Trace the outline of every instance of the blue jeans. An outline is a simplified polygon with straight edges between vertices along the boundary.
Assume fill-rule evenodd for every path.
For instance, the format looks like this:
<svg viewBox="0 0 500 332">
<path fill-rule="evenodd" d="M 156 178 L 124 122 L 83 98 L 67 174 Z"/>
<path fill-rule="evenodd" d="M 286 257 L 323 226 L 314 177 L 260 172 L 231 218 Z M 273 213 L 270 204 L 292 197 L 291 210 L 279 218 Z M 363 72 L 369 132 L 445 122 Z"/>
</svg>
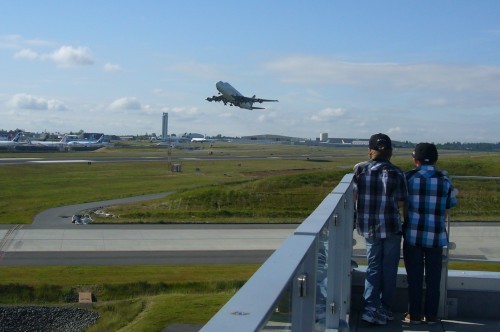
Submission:
<svg viewBox="0 0 500 332">
<path fill-rule="evenodd" d="M 409 311 L 411 317 L 417 319 L 422 319 L 422 304 L 423 290 L 424 268 L 425 266 L 425 282 L 426 286 L 425 299 L 425 310 L 424 308 L 425 317 L 432 319 L 436 319 L 439 305 L 441 272 L 442 268 L 442 248 L 428 248 L 415 246 L 404 243 L 403 247 L 403 251 L 408 283 Z"/>
<path fill-rule="evenodd" d="M 398 234 L 390 234 L 386 239 L 377 239 L 365 238 L 368 265 L 366 273 L 365 286 L 363 297 L 365 301 L 365 308 L 372 308 L 376 309 L 382 306 L 386 309 L 390 310 L 392 305 L 394 295 L 396 288 L 398 264 L 400 259 L 401 241 L 402 236 Z"/>
</svg>

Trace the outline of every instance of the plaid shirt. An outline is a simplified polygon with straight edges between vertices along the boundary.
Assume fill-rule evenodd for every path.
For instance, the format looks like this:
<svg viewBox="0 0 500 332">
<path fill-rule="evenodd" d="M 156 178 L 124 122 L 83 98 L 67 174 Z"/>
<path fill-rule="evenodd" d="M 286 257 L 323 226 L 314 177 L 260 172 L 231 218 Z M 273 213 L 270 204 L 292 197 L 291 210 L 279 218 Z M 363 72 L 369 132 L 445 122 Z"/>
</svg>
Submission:
<svg viewBox="0 0 500 332">
<path fill-rule="evenodd" d="M 366 238 L 382 239 L 387 237 L 392 234 L 396 234 L 401 233 L 401 219 L 399 211 L 398 202 L 404 202 L 407 198 L 407 191 L 405 178 L 403 172 L 397 167 L 388 161 L 375 159 L 366 162 L 360 163 L 354 166 L 354 192 L 356 196 L 356 226 L 359 234 Z"/>
<path fill-rule="evenodd" d="M 408 184 L 409 197 L 407 210 L 405 214 L 405 222 L 403 226 L 405 242 L 411 245 L 430 248 L 447 246 L 448 242 L 445 221 L 447 210 L 456 205 L 457 202 L 451 182 L 443 173 L 439 171 L 432 165 L 421 165 L 421 166 L 405 174 Z"/>
</svg>

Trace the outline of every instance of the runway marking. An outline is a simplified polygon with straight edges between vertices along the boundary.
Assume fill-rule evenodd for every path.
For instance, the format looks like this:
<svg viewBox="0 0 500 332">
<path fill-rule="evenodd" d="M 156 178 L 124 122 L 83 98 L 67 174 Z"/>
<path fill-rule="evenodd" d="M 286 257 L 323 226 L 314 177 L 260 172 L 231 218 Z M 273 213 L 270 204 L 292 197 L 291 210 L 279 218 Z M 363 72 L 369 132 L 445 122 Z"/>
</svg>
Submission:
<svg viewBox="0 0 500 332">
<path fill-rule="evenodd" d="M 20 160 L 25 161 L 36 160 L 40 160 L 43 158 L 0 158 L 0 161 L 16 161 Z"/>
<path fill-rule="evenodd" d="M 30 163 L 68 163 L 85 163 L 94 162 L 91 160 L 36 160 L 34 161 L 30 161 Z"/>
</svg>

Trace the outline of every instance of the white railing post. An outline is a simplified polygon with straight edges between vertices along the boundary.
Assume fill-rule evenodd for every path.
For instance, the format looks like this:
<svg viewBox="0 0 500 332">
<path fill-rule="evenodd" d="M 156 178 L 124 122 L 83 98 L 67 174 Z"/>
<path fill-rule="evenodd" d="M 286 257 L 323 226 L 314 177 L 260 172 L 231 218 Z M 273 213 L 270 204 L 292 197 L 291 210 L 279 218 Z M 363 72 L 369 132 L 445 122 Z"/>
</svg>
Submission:
<svg viewBox="0 0 500 332">
<path fill-rule="evenodd" d="M 351 181 L 353 176 L 345 176 L 341 182 L 334 190 L 332 194 L 339 196 L 339 201 L 329 222 L 329 252 L 332 253 L 329 257 L 328 282 L 328 291 L 326 325 L 327 331 L 349 331 L 348 316 L 350 309 L 351 276 L 352 241 L 353 221 L 354 210 Z"/>
<path fill-rule="evenodd" d="M 292 313 L 291 320 L 293 332 L 312 331 L 315 320 L 316 279 L 316 271 L 317 261 L 316 257 L 317 249 L 317 245 L 312 245 L 306 254 L 303 262 L 292 282 L 292 294 L 291 298 L 292 302 Z"/>
</svg>

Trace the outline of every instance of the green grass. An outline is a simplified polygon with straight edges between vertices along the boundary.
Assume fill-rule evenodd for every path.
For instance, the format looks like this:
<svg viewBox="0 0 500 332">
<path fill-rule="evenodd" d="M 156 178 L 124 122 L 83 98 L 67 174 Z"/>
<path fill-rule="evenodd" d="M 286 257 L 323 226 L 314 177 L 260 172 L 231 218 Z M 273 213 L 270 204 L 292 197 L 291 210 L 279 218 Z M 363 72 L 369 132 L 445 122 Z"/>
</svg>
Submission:
<svg viewBox="0 0 500 332">
<path fill-rule="evenodd" d="M 148 304 L 144 311 L 132 322 L 121 331 L 126 332 L 136 332 L 142 331 L 146 332 L 153 331 L 159 331 L 171 324 L 175 323 L 182 324 L 205 324 L 234 294 L 234 292 L 220 292 L 208 294 L 172 294 L 155 296 L 148 299 Z"/>
<path fill-rule="evenodd" d="M 331 170 L 327 171 L 318 171 L 288 175 L 276 175 L 271 177 L 240 183 L 204 187 L 181 192 L 155 202 L 143 202 L 111 207 L 105 210 L 120 217 L 118 218 L 96 218 L 97 222 L 119 221 L 144 222 L 179 222 L 207 220 L 214 222 L 300 222 L 304 220 L 336 185 L 345 174 L 344 170 Z"/>
<path fill-rule="evenodd" d="M 182 266 L 60 266 L 38 267 L 12 267 L 0 266 L 0 285 L 16 283 L 37 287 L 50 284 L 65 287 L 71 287 L 77 284 L 83 286 L 78 290 L 85 290 L 86 285 L 119 284 L 128 284 L 140 282 L 146 280 L 150 283 L 158 283 L 162 282 L 169 283 L 202 282 L 217 280 L 223 281 L 234 280 L 246 280 L 257 270 L 258 265 L 254 264 L 242 265 L 204 265 Z"/>
<path fill-rule="evenodd" d="M 148 299 L 140 298 L 135 299 L 103 303 L 100 303 L 93 306 L 94 310 L 99 311 L 100 318 L 97 323 L 85 331 L 89 332 L 95 332 L 116 331 L 125 327 L 136 319 L 140 320 L 141 315 L 148 305 Z M 161 327 L 155 330 L 160 331 Z"/>
<path fill-rule="evenodd" d="M 31 223 L 35 215 L 48 208 L 60 206 L 162 192 L 180 191 L 195 188 L 233 183 L 240 183 L 274 175 L 280 172 L 305 172 L 310 170 L 350 165 L 355 161 L 342 159 L 324 163 L 312 162 L 305 159 L 271 159 L 238 161 L 234 160 L 182 161 L 182 173 L 173 173 L 168 170 L 167 162 L 104 163 L 96 162 L 91 165 L 84 163 L 4 165 L 0 166 L 0 223 L 5 224 L 19 223 L 24 224 Z M 51 154 L 49 155 L 37 155 L 37 157 L 58 157 L 62 154 Z M 81 159 L 86 157 L 74 154 L 73 158 Z M 116 151 L 117 158 L 123 156 Z M 0 156 L 13 156 L 5 153 Z"/>
<path fill-rule="evenodd" d="M 227 144 L 210 150 L 213 154 L 225 156 L 258 155 L 265 157 L 281 155 L 283 159 L 193 160 L 182 160 L 182 173 L 173 173 L 168 170 L 167 162 L 103 163 L 38 164 L 4 165 L 0 167 L 0 223 L 7 224 L 17 223 L 30 224 L 37 213 L 52 207 L 162 192 L 177 192 L 177 194 L 160 200 L 113 207 L 114 213 L 123 217 L 112 222 L 299 222 L 311 212 L 344 174 L 350 172 L 354 163 L 367 159 L 363 148 L 339 148 L 299 147 L 288 145 L 232 145 Z M 459 206 L 452 211 L 452 220 L 492 221 L 497 219 L 499 206 L 498 181 L 488 181 L 455 179 L 454 183 L 459 190 Z M 500 174 L 499 153 L 459 153 L 442 155 L 438 167 L 448 170 L 450 174 L 496 176 Z M 141 149 L 107 149 L 92 156 L 165 156 L 165 151 L 150 147 Z M 409 150 L 399 152 L 392 161 L 404 170 L 412 169 Z M 194 157 L 207 154 L 206 150 L 192 151 L 174 151 L 175 156 Z M 70 156 L 76 159 L 91 157 L 89 152 L 81 154 L 57 154 L 35 155 L 39 157 Z M 298 159 L 290 159 L 283 156 L 301 154 Z M 1 156 L 13 157 L 4 152 Z"/>
<path fill-rule="evenodd" d="M 104 266 L 88 267 L 71 266 L 63 267 L 0 267 L 0 304 L 65 304 L 78 302 L 78 291 L 91 291 L 97 301 L 90 307 L 99 312 L 102 319 L 88 331 L 114 331 L 126 326 L 125 331 L 159 331 L 167 325 L 173 323 L 203 323 L 209 320 L 258 268 L 256 264 L 246 265 L 207 265 L 185 266 L 124 266 L 108 267 Z"/>
</svg>

